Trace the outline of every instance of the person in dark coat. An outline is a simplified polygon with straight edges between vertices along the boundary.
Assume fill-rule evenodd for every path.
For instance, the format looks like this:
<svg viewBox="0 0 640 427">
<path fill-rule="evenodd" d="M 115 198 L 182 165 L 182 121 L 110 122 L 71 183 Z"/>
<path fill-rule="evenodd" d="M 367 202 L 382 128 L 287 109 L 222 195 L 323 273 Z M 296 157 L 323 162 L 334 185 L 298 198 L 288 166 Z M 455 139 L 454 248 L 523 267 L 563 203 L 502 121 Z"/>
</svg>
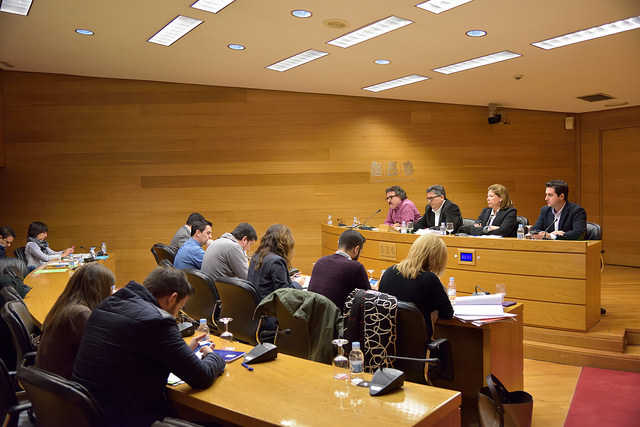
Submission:
<svg viewBox="0 0 640 427">
<path fill-rule="evenodd" d="M 488 187 L 487 198 L 487 203 L 488 207 L 483 209 L 475 223 L 471 226 L 462 227 L 461 231 L 474 235 L 497 235 L 505 237 L 515 237 L 517 230 L 517 211 L 510 198 L 506 187 L 500 184 L 494 184 Z"/>
<path fill-rule="evenodd" d="M 426 191 L 427 204 L 425 209 L 425 213 L 418 221 L 414 223 L 414 229 L 417 230 L 427 228 L 439 228 L 440 224 L 449 222 L 453 223 L 454 228 L 453 233 L 457 233 L 459 229 L 463 224 L 463 219 L 459 207 L 450 200 L 446 198 L 446 192 L 444 186 L 440 185 L 432 185 Z"/>
<path fill-rule="evenodd" d="M 545 198 L 547 205 L 541 208 L 540 214 L 531 232 L 532 237 L 536 239 L 583 240 L 586 232 L 586 211 L 578 205 L 568 201 L 568 186 L 566 182 L 561 180 L 553 180 L 546 183 Z"/>
</svg>

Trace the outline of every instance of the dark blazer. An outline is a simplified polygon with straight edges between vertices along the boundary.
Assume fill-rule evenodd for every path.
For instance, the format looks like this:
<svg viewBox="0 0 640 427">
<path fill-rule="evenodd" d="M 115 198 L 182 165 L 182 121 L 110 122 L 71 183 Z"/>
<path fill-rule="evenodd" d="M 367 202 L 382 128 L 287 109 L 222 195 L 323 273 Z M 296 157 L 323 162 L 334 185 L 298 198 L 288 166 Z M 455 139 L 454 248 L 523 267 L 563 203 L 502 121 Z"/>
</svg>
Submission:
<svg viewBox="0 0 640 427">
<path fill-rule="evenodd" d="M 277 289 L 284 288 L 292 288 L 301 289 L 300 285 L 296 282 L 291 280 L 288 269 L 286 260 L 282 257 L 274 253 L 269 252 L 263 259 L 259 269 L 256 265 L 257 256 L 253 256 L 249 267 L 247 280 L 253 285 L 257 292 L 260 299 L 262 299 Z"/>
<path fill-rule="evenodd" d="M 445 198 L 446 202 L 442 208 L 439 219 L 439 223 L 435 225 L 435 215 L 431 207 L 427 203 L 425 213 L 414 225 L 415 230 L 440 226 L 439 225 L 443 222 L 453 222 L 454 226 L 454 233 L 456 233 L 463 223 L 463 221 L 459 207 L 454 203 Z"/>
<path fill-rule="evenodd" d="M 557 239 L 566 240 L 583 240 L 586 232 L 586 213 L 584 209 L 575 203 L 567 202 L 562 210 L 558 229 L 565 232 L 564 236 L 557 236 Z M 540 214 L 531 232 L 542 231 L 553 232 L 555 228 L 553 224 L 554 220 L 553 208 L 549 206 L 545 206 L 541 208 Z"/>
<path fill-rule="evenodd" d="M 512 207 L 504 209 L 499 209 L 492 224 L 494 226 L 498 226 L 499 228 L 492 231 L 486 232 L 482 229 L 488 224 L 492 209 L 487 207 L 483 209 L 475 223 L 481 225 L 481 227 L 476 227 L 473 225 L 463 227 L 462 231 L 469 234 L 476 235 L 499 235 L 505 237 L 515 237 L 517 230 L 517 209 Z"/>
</svg>

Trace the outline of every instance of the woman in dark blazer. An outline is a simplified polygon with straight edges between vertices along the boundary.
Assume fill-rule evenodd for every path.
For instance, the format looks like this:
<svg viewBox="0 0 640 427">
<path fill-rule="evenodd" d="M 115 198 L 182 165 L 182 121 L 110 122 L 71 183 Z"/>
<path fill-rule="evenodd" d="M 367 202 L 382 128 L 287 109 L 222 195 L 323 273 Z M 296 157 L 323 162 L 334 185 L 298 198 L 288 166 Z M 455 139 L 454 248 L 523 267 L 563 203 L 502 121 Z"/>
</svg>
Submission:
<svg viewBox="0 0 640 427">
<path fill-rule="evenodd" d="M 517 230 L 517 210 L 514 208 L 506 187 L 500 184 L 495 184 L 488 187 L 487 200 L 488 207 L 483 210 L 471 229 L 469 234 L 480 235 L 497 235 L 505 237 L 515 237 Z"/>
</svg>

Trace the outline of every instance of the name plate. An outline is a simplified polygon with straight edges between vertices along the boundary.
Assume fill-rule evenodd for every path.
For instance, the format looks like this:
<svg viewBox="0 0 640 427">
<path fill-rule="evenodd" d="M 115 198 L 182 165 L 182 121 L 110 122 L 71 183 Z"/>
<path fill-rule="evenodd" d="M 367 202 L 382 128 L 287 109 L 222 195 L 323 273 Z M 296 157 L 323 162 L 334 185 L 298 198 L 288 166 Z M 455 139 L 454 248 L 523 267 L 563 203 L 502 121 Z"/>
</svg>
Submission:
<svg viewBox="0 0 640 427">
<path fill-rule="evenodd" d="M 385 259 L 394 260 L 395 262 L 396 258 L 396 243 L 380 242 L 379 245 L 379 257 Z"/>
</svg>

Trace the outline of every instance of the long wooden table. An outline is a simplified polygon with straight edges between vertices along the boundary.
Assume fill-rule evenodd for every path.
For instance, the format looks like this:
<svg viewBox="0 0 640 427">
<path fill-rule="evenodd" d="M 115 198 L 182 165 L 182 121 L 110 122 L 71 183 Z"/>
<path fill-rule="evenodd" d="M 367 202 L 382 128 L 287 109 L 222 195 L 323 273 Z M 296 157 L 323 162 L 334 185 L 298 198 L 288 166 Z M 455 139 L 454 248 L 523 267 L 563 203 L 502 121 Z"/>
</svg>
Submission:
<svg viewBox="0 0 640 427">
<path fill-rule="evenodd" d="M 441 236 L 448 248 L 448 263 L 443 278 L 455 277 L 458 293 L 471 294 L 476 286 L 494 293 L 496 283 L 505 284 L 508 298 L 525 304 L 524 325 L 546 328 L 585 331 L 593 327 L 600 320 L 600 261 L 601 241 L 589 241 L 518 240 L 514 238 L 491 239 L 471 237 Z M 379 277 L 380 271 L 404 259 L 417 235 L 375 231 L 361 231 L 367 240 L 359 260 L 369 269 L 374 270 L 373 277 Z M 346 228 L 322 224 L 322 255 L 330 254 L 336 250 L 338 237 Z M 464 261 L 468 257 L 473 258 L 472 262 Z"/>
<path fill-rule="evenodd" d="M 402 390 L 380 397 L 369 397 L 368 389 L 348 385 L 332 378 L 334 368 L 330 366 L 286 355 L 281 353 L 275 361 L 257 365 L 252 373 L 242 367 L 239 360 L 230 363 L 222 376 L 207 390 L 194 390 L 186 385 L 169 388 L 169 398 L 181 413 L 202 421 L 222 420 L 227 423 L 245 426 L 269 426 L 276 425 L 297 426 L 356 425 L 434 426 L 451 427 L 460 425 L 461 394 L 456 391 L 410 383 L 406 383 Z M 24 301 L 37 321 L 42 322 L 65 286 L 72 272 L 31 274 L 24 280 L 32 289 Z M 251 347 L 235 342 L 236 350 L 249 351 Z M 113 271 L 115 264 L 111 257 L 103 263 Z M 216 337 L 212 337 L 219 349 L 227 344 Z"/>
</svg>

